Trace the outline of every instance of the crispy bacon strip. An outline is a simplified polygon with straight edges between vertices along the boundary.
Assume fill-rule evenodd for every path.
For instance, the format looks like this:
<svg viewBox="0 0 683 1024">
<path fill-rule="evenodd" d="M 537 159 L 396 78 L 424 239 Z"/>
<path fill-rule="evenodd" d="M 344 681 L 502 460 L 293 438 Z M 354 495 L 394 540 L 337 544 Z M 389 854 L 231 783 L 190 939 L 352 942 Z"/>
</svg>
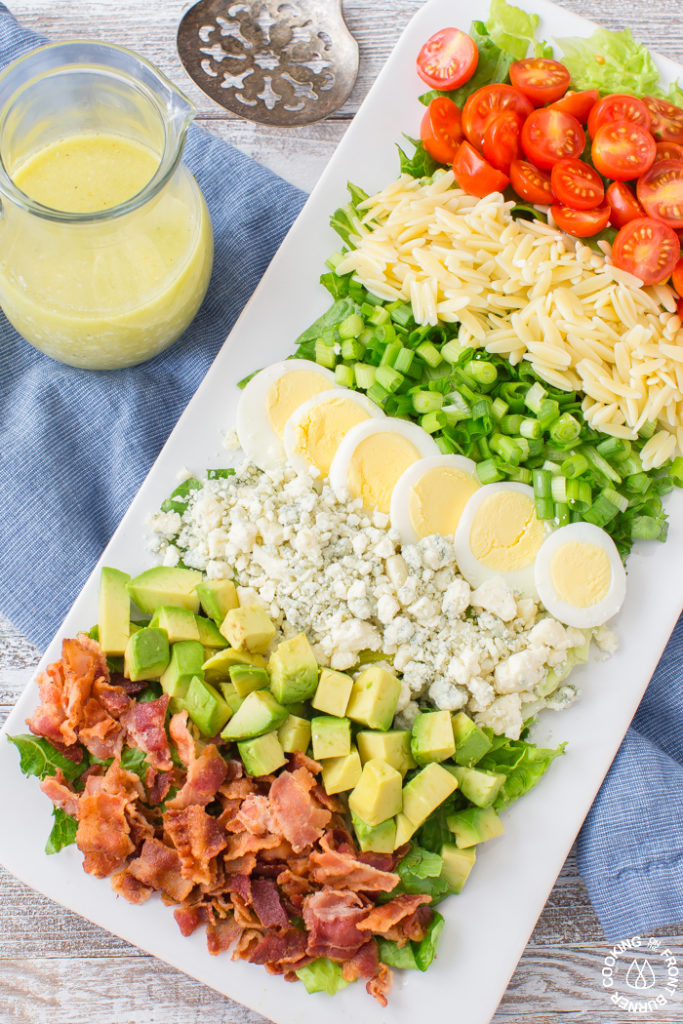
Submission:
<svg viewBox="0 0 683 1024">
<path fill-rule="evenodd" d="M 262 924 L 266 928 L 282 929 L 289 927 L 289 920 L 281 900 L 277 887 L 271 879 L 254 879 L 251 885 L 251 894 L 253 907 Z"/>
<path fill-rule="evenodd" d="M 373 908 L 368 915 L 358 926 L 360 930 L 388 937 L 394 938 L 398 926 L 413 916 L 421 905 L 431 903 L 431 896 L 424 894 L 403 894 L 396 897 L 385 904 Z M 402 944 L 408 941 L 407 937 Z"/>
<path fill-rule="evenodd" d="M 57 775 L 47 777 L 41 781 L 40 785 L 41 791 L 51 799 L 54 805 L 73 817 L 77 817 L 79 809 L 79 795 L 70 787 L 61 771 L 58 771 Z"/>
<path fill-rule="evenodd" d="M 194 805 L 205 806 L 214 800 L 227 775 L 227 767 L 223 758 L 214 744 L 209 744 L 204 748 L 199 757 L 190 763 L 187 772 L 187 779 L 184 785 L 177 794 L 167 805 L 169 809 L 183 809 Z"/>
<path fill-rule="evenodd" d="M 284 772 L 275 779 L 269 791 L 273 817 L 279 831 L 290 843 L 294 852 L 300 852 L 320 838 L 331 817 L 330 811 L 318 805 L 311 792 L 316 786 L 315 778 L 306 767 L 301 767 L 289 772 Z"/>
<path fill-rule="evenodd" d="M 188 711 L 182 711 L 172 716 L 169 725 L 169 730 L 170 736 L 178 752 L 179 757 L 185 766 L 188 768 L 195 759 L 195 742 L 190 732 L 187 724 L 188 720 Z"/>
<path fill-rule="evenodd" d="M 194 887 L 192 881 L 182 876 L 182 863 L 179 854 L 173 849 L 154 838 L 147 838 L 144 843 L 139 856 L 130 862 L 127 871 L 131 876 L 151 889 L 162 892 L 180 902 L 187 898 Z"/>
<path fill-rule="evenodd" d="M 121 722 L 126 730 L 129 744 L 145 752 L 150 765 L 160 771 L 169 771 L 173 767 L 168 740 L 164 726 L 164 721 L 170 698 L 165 694 L 153 701 L 132 703 L 129 709 L 121 716 Z"/>
<path fill-rule="evenodd" d="M 212 884 L 215 867 L 214 861 L 227 844 L 227 837 L 225 831 L 216 819 L 209 816 L 201 806 L 192 806 L 184 809 L 168 810 L 164 816 L 165 831 L 180 855 L 183 877 L 196 884 L 208 886 Z"/>
<path fill-rule="evenodd" d="M 321 851 L 314 850 L 311 855 L 312 875 L 314 881 L 320 885 L 335 888 L 344 888 L 360 892 L 391 892 L 400 881 L 400 876 L 396 873 L 382 871 L 359 860 L 352 854 L 332 849 L 325 834 L 320 841 Z"/>
</svg>

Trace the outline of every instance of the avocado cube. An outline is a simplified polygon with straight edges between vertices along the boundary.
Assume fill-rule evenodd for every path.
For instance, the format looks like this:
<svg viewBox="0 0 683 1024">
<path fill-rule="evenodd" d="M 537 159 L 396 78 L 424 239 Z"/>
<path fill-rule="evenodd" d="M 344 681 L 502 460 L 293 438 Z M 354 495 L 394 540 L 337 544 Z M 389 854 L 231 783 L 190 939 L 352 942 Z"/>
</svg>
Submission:
<svg viewBox="0 0 683 1024">
<path fill-rule="evenodd" d="M 470 717 L 463 712 L 458 712 L 453 717 L 452 721 L 454 738 L 456 746 L 454 759 L 458 765 L 470 767 L 477 763 L 491 748 L 492 743 L 483 731 Z"/>
<path fill-rule="evenodd" d="M 124 675 L 132 681 L 147 680 L 158 680 L 170 662 L 170 652 L 167 634 L 161 629 L 157 627 L 146 627 L 137 631 L 130 636 L 124 654 Z"/>
<path fill-rule="evenodd" d="M 411 734 L 406 730 L 390 730 L 386 732 L 370 731 L 362 731 L 358 733 L 356 739 L 360 756 L 363 763 L 373 758 L 379 758 L 394 766 L 404 777 L 408 770 L 417 767 L 411 752 L 410 742 Z"/>
<path fill-rule="evenodd" d="M 316 691 L 318 683 L 318 666 L 310 644 L 305 635 L 302 633 L 280 642 L 268 661 L 268 667 L 271 677 L 271 689 L 276 698 L 283 703 L 292 703 L 310 699 Z"/>
<path fill-rule="evenodd" d="M 418 766 L 433 762 L 440 762 L 452 757 L 455 752 L 455 743 L 450 712 L 444 710 L 417 714 L 413 724 L 410 743 L 413 757 Z"/>
<path fill-rule="evenodd" d="M 395 816 L 396 834 L 395 833 L 394 850 L 407 843 L 420 826 L 413 824 L 405 814 L 401 812 Z"/>
<path fill-rule="evenodd" d="M 502 773 L 485 772 L 475 768 L 456 766 L 451 769 L 453 774 L 458 781 L 461 792 L 469 801 L 479 807 L 484 808 L 490 806 L 496 798 L 506 777 Z"/>
<path fill-rule="evenodd" d="M 457 789 L 458 781 L 452 774 L 439 764 L 432 762 L 427 765 L 403 787 L 403 812 L 416 827 L 420 826 L 433 811 Z"/>
<path fill-rule="evenodd" d="M 346 713 L 348 717 L 371 729 L 386 731 L 390 729 L 397 707 L 400 691 L 400 682 L 393 674 L 378 666 L 373 666 L 360 673 L 354 682 Z"/>
<path fill-rule="evenodd" d="M 162 689 L 171 697 L 183 700 L 193 677 L 198 676 L 203 679 L 202 665 L 203 661 L 203 647 L 198 641 L 193 640 L 175 642 L 171 648 L 170 662 L 160 678 Z"/>
<path fill-rule="evenodd" d="M 183 701 L 190 717 L 203 735 L 209 737 L 215 737 L 229 720 L 232 713 L 229 707 L 217 690 L 198 676 L 194 676 L 191 681 Z"/>
<path fill-rule="evenodd" d="M 270 692 L 265 690 L 257 690 L 249 693 L 222 733 L 222 738 L 231 741 L 236 740 L 251 739 L 279 728 L 288 716 L 287 709 L 278 703 Z"/>
<path fill-rule="evenodd" d="M 377 826 L 372 827 L 368 825 L 355 815 L 352 814 L 352 820 L 357 840 L 361 851 L 385 852 L 389 853 L 393 852 L 396 838 L 396 823 L 394 818 L 388 819 Z"/>
<path fill-rule="evenodd" d="M 196 592 L 199 598 L 202 608 L 208 617 L 219 627 L 222 623 L 228 611 L 240 607 L 236 589 L 232 580 L 222 579 L 206 579 L 196 586 Z"/>
<path fill-rule="evenodd" d="M 228 643 L 216 625 L 212 620 L 200 615 L 196 615 L 195 620 L 199 635 L 200 641 L 204 647 L 208 649 L 207 657 L 211 656 L 217 649 L 228 648 Z"/>
<path fill-rule="evenodd" d="M 237 744 L 239 753 L 248 774 L 252 776 L 261 776 L 270 774 L 285 764 L 287 760 L 276 731 L 272 731 L 259 737 L 242 741 Z"/>
<path fill-rule="evenodd" d="M 313 707 L 317 710 L 330 715 L 341 717 L 345 715 L 354 682 L 351 677 L 344 673 L 327 668 L 322 668 L 320 678 L 314 695 L 311 701 Z"/>
<path fill-rule="evenodd" d="M 239 709 L 244 701 L 244 698 L 238 695 L 234 685 L 230 682 L 220 682 L 218 686 L 223 697 L 233 714 Z"/>
<path fill-rule="evenodd" d="M 311 733 L 313 756 L 316 760 L 332 757 L 348 756 L 351 749 L 351 724 L 348 719 L 329 716 L 316 716 L 311 721 Z"/>
<path fill-rule="evenodd" d="M 195 615 L 189 609 L 171 606 L 160 606 L 155 612 L 150 623 L 151 626 L 158 626 L 166 631 L 170 643 L 193 640 L 199 641 L 200 637 Z"/>
<path fill-rule="evenodd" d="M 451 814 L 446 818 L 448 827 L 454 834 L 457 847 L 461 849 L 465 849 L 496 837 L 502 834 L 504 830 L 503 823 L 493 808 L 469 807 Z"/>
<path fill-rule="evenodd" d="M 449 885 L 450 891 L 457 894 L 461 891 L 476 861 L 476 848 L 461 849 L 451 843 L 444 843 L 441 850 L 441 855 L 443 862 L 441 876 Z"/>
<path fill-rule="evenodd" d="M 347 755 L 329 758 L 322 762 L 322 771 L 323 785 L 327 793 L 331 795 L 336 793 L 343 792 L 353 789 L 361 779 L 362 767 L 358 751 L 353 747 Z"/>
<path fill-rule="evenodd" d="M 177 567 L 157 566 L 145 571 L 129 581 L 128 590 L 130 597 L 144 614 L 153 614 L 157 607 L 165 605 L 188 608 L 195 613 L 199 610 L 199 599 L 195 591 L 196 584 L 201 583 L 202 575 L 199 571 Z"/>
<path fill-rule="evenodd" d="M 239 651 L 226 647 L 225 649 L 214 653 L 204 662 L 203 667 L 205 678 L 209 683 L 216 683 L 229 680 L 232 667 L 238 664 L 246 664 L 264 668 L 266 664 L 265 660 L 262 656 L 244 651 Z"/>
<path fill-rule="evenodd" d="M 378 759 L 372 759 L 363 765 L 361 778 L 349 796 L 349 809 L 368 825 L 375 826 L 399 813 L 402 808 L 402 778 L 399 772 L 390 765 Z"/>
<path fill-rule="evenodd" d="M 278 737 L 283 749 L 287 754 L 298 751 L 306 753 L 311 739 L 311 723 L 306 719 L 290 713 L 278 730 Z"/>
<path fill-rule="evenodd" d="M 286 706 L 289 713 L 296 716 L 303 718 L 310 722 L 310 720 L 313 716 L 311 714 L 311 707 L 309 703 L 304 701 L 301 702 L 289 703 Z"/>
<path fill-rule="evenodd" d="M 131 576 L 112 567 L 103 567 L 101 571 L 98 598 L 98 636 L 93 638 L 98 640 L 102 649 L 107 655 L 120 656 L 124 654 L 130 633 L 130 598 L 127 587 Z"/>
<path fill-rule="evenodd" d="M 254 690 L 267 688 L 270 681 L 269 675 L 266 669 L 249 665 L 234 665 L 230 671 L 230 679 L 234 686 L 239 696 L 244 697 Z"/>
<path fill-rule="evenodd" d="M 232 609 L 228 611 L 221 626 L 220 631 L 232 647 L 238 650 L 246 650 L 252 653 L 265 653 L 272 642 L 276 628 L 262 606 L 254 604 Z"/>
</svg>

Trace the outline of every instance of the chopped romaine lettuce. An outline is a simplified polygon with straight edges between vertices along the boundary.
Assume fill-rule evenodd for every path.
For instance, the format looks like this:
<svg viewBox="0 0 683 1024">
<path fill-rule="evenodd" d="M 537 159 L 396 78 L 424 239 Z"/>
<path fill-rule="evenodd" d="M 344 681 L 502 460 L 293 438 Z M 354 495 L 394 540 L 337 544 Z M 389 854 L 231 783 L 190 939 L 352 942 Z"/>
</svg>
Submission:
<svg viewBox="0 0 683 1024">
<path fill-rule="evenodd" d="M 494 809 L 498 812 L 531 790 L 545 773 L 554 759 L 564 753 L 566 744 L 562 744 L 554 749 L 538 747 L 523 740 L 513 740 L 506 737 L 490 734 L 493 744 L 492 748 L 477 764 L 478 769 L 500 773 L 507 777 L 493 805 Z"/>
<path fill-rule="evenodd" d="M 378 940 L 379 959 L 384 963 L 391 967 L 402 969 L 417 969 L 417 965 L 412 943 L 409 943 L 400 948 L 396 942 L 380 937 Z"/>
<path fill-rule="evenodd" d="M 45 851 L 48 855 L 54 854 L 60 851 L 64 848 L 75 843 L 78 826 L 77 820 L 69 815 L 60 808 L 54 806 L 53 811 L 54 823 L 46 844 Z"/>
<path fill-rule="evenodd" d="M 599 28 L 588 38 L 574 37 L 559 39 L 558 43 L 562 50 L 562 61 L 570 71 L 572 88 L 580 90 L 594 88 L 605 94 L 614 92 L 638 95 L 664 95 L 659 85 L 659 72 L 647 48 L 635 40 L 629 28 L 617 32 Z"/>
<path fill-rule="evenodd" d="M 553 50 L 548 44 L 534 39 L 540 19 L 537 14 L 530 14 L 515 6 L 509 4 L 504 0 L 491 0 L 486 29 L 493 42 L 502 50 L 516 60 L 525 58 L 531 45 L 535 56 L 553 56 Z"/>
<path fill-rule="evenodd" d="M 309 994 L 323 991 L 332 995 L 347 986 L 348 982 L 344 980 L 342 976 L 341 965 L 327 958 L 320 958 L 305 966 L 295 971 L 296 975 L 303 983 Z"/>
<path fill-rule="evenodd" d="M 43 779 L 48 776 L 54 776 L 60 771 L 67 780 L 73 780 L 79 777 L 86 769 L 89 763 L 85 759 L 80 763 L 72 761 L 58 750 L 46 739 L 29 734 L 23 734 L 12 737 L 8 736 L 8 741 L 16 746 L 20 754 L 20 768 L 23 774 Z"/>
<path fill-rule="evenodd" d="M 436 954 L 442 931 L 444 927 L 445 921 L 442 915 L 435 911 L 434 917 L 423 939 L 418 943 L 412 943 L 413 947 L 416 964 L 419 970 L 426 971 L 432 962 Z"/>
<path fill-rule="evenodd" d="M 438 853 L 413 845 L 408 853 L 401 861 L 396 869 L 400 877 L 401 881 L 389 895 L 391 897 L 403 893 L 426 893 L 432 897 L 434 903 L 447 896 L 450 890 L 447 882 L 441 876 L 443 861 Z"/>
</svg>

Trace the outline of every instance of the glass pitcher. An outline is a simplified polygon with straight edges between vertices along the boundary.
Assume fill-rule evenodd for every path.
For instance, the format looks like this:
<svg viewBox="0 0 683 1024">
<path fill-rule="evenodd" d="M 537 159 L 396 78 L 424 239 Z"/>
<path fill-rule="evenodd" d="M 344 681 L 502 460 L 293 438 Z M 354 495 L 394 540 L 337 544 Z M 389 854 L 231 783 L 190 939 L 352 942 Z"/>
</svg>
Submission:
<svg viewBox="0 0 683 1024">
<path fill-rule="evenodd" d="M 213 260 L 213 240 L 209 213 L 195 179 L 180 160 L 193 109 L 187 98 L 149 63 L 128 50 L 104 44 L 76 41 L 42 47 L 15 61 L 0 76 L 0 305 L 13 325 L 32 345 L 58 361 L 82 368 L 112 370 L 145 361 L 169 346 L 193 320 L 207 289 Z"/>
</svg>

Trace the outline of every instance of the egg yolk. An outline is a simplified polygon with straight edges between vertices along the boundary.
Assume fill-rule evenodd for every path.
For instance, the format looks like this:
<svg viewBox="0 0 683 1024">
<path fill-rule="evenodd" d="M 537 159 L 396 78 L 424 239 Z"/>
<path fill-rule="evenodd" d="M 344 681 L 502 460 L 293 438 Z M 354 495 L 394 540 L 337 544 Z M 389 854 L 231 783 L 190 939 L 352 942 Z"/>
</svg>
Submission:
<svg viewBox="0 0 683 1024">
<path fill-rule="evenodd" d="M 496 492 L 482 502 L 477 510 L 470 531 L 470 548 L 475 558 L 493 571 L 506 572 L 525 568 L 533 563 L 546 534 L 543 524 L 536 517 L 533 502 L 525 494 L 515 491 L 508 490 Z"/>
<path fill-rule="evenodd" d="M 446 466 L 437 466 L 426 471 L 411 489 L 409 500 L 409 513 L 411 524 L 419 538 L 439 534 L 443 536 L 452 535 L 455 531 L 466 503 L 479 486 L 477 480 L 464 470 Z"/>
<path fill-rule="evenodd" d="M 419 453 L 415 445 L 400 434 L 386 431 L 373 434 L 359 442 L 350 460 L 347 481 L 352 497 L 361 499 L 365 508 L 373 508 L 384 513 L 389 513 L 392 492 L 398 479 L 407 468 L 418 460 Z"/>
<path fill-rule="evenodd" d="M 357 401 L 336 397 L 322 401 L 313 407 L 302 417 L 297 426 L 294 452 L 318 469 L 322 476 L 328 476 L 331 464 L 341 440 L 353 426 L 370 418 L 369 414 Z"/>
<path fill-rule="evenodd" d="M 283 437 L 286 422 L 295 410 L 314 395 L 334 387 L 334 383 L 329 381 L 320 374 L 309 370 L 294 370 L 284 374 L 274 382 L 267 393 L 266 404 L 267 417 L 271 427 L 279 438 Z"/>
<path fill-rule="evenodd" d="M 610 589 L 612 573 L 608 554 L 598 545 L 579 541 L 565 543 L 553 554 L 550 564 L 551 581 L 559 599 L 575 608 L 585 608 L 597 604 L 606 597 Z"/>
</svg>

